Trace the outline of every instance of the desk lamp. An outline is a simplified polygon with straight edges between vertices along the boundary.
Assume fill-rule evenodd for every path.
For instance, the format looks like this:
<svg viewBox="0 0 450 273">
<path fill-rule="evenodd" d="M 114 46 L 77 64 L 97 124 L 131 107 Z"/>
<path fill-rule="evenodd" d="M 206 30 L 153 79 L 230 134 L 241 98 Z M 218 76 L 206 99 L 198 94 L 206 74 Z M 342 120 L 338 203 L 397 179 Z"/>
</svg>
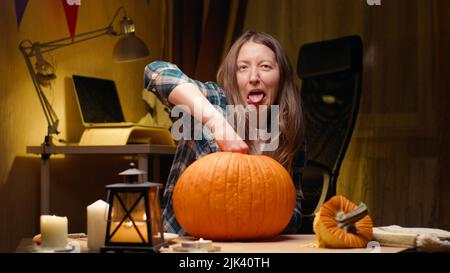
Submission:
<svg viewBox="0 0 450 273">
<path fill-rule="evenodd" d="M 48 52 L 64 47 L 100 37 L 105 35 L 116 36 L 122 36 L 116 44 L 113 50 L 113 60 L 117 62 L 124 62 L 136 60 L 144 58 L 149 55 L 149 51 L 144 42 L 135 35 L 135 28 L 132 20 L 126 16 L 126 12 L 124 7 L 120 7 L 115 13 L 112 20 L 106 27 L 64 38 L 44 43 L 27 40 L 20 41 L 19 48 L 24 58 L 29 72 L 45 115 L 48 125 L 47 134 L 42 145 L 49 146 L 53 144 L 51 136 L 59 134 L 58 127 L 59 120 L 55 112 L 41 88 L 41 86 L 48 86 L 56 77 L 54 67 L 48 62 L 44 58 L 42 54 Z M 113 24 L 120 11 L 124 11 L 124 16 L 120 22 L 121 30 L 118 34 L 113 28 Z M 32 61 L 33 56 L 35 60 L 35 64 L 33 68 Z"/>
</svg>

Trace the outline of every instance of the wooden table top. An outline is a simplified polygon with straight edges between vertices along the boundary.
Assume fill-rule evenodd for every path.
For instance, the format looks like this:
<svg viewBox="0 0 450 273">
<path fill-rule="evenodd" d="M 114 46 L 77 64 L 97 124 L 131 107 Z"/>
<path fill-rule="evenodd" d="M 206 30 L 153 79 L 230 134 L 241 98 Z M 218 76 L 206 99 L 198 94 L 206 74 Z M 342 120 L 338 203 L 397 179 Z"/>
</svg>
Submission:
<svg viewBox="0 0 450 273">
<path fill-rule="evenodd" d="M 84 146 L 76 145 L 42 146 L 26 146 L 26 152 L 30 154 L 170 154 L 174 154 L 176 150 L 176 146 L 159 145 L 147 144 L 134 144 L 130 145 L 124 145 L 102 146 Z"/>
<path fill-rule="evenodd" d="M 213 246 L 217 246 L 221 249 L 214 253 L 369 253 L 373 252 L 382 253 L 397 253 L 407 250 L 407 248 L 397 247 L 390 247 L 382 246 L 378 248 L 333 249 L 321 248 L 317 246 L 315 235 L 314 234 L 302 235 L 280 235 L 272 239 L 263 241 L 243 242 L 213 242 Z M 191 240 L 193 239 L 190 237 L 178 237 L 178 238 L 171 240 L 169 246 L 160 249 L 160 253 L 176 253 L 181 244 L 182 241 Z M 31 239 L 23 239 L 16 251 L 17 252 L 32 252 L 32 243 Z M 93 253 L 87 247 L 87 238 L 81 239 L 68 239 L 79 244 L 79 251 L 82 253 Z"/>
</svg>

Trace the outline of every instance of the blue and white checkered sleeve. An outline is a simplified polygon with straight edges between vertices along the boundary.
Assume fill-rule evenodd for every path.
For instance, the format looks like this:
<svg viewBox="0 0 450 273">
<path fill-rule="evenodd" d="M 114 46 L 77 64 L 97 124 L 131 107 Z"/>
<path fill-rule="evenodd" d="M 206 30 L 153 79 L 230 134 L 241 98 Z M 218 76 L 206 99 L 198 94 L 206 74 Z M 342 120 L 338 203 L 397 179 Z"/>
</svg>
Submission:
<svg viewBox="0 0 450 273">
<path fill-rule="evenodd" d="M 169 103 L 168 98 L 173 89 L 177 86 L 184 83 L 193 83 L 193 81 L 188 77 L 175 65 L 168 62 L 160 61 L 154 61 L 146 66 L 144 72 L 144 87 L 149 91 L 154 93 L 166 106 L 170 107 L 174 106 Z"/>
<path fill-rule="evenodd" d="M 162 61 L 154 61 L 146 66 L 144 72 L 144 87 L 148 90 L 156 94 L 161 101 L 167 106 L 172 107 L 173 105 L 168 102 L 168 98 L 173 89 L 179 85 L 185 83 L 191 83 L 195 84 L 206 98 L 214 105 L 219 105 L 226 104 L 225 96 L 222 90 L 215 83 L 211 82 L 203 83 L 199 81 L 193 80 L 187 76 L 174 64 Z"/>
</svg>

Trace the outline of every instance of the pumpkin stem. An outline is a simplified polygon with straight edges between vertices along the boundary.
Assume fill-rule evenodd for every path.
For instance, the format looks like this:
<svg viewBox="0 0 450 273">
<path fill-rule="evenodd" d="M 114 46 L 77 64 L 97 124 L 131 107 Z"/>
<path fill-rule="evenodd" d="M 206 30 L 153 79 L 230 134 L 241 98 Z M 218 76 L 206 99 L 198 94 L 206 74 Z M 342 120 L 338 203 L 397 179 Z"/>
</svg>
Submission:
<svg viewBox="0 0 450 273">
<path fill-rule="evenodd" d="M 363 203 L 361 202 L 358 207 L 347 213 L 345 213 L 341 212 L 336 214 L 335 219 L 337 221 L 338 227 L 343 229 L 348 230 L 349 227 L 354 226 L 354 224 L 363 218 L 367 215 L 368 215 L 368 210 L 367 206 Z"/>
</svg>

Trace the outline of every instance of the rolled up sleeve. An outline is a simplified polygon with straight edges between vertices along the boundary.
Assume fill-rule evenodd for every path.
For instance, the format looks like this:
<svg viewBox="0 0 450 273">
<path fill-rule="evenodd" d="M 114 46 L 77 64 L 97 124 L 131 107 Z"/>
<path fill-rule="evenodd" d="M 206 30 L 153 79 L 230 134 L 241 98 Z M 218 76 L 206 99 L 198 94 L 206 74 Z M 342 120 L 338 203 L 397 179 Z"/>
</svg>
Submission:
<svg viewBox="0 0 450 273">
<path fill-rule="evenodd" d="M 185 83 L 194 83 L 194 81 L 188 77 L 175 65 L 171 63 L 162 61 L 156 61 L 149 64 L 145 67 L 144 74 L 144 87 L 149 91 L 155 93 L 162 102 L 169 107 L 174 107 L 168 100 L 170 93 L 179 85 Z"/>
<path fill-rule="evenodd" d="M 169 94 L 179 85 L 185 83 L 191 83 L 197 86 L 200 91 L 212 105 L 216 105 L 225 110 L 227 102 L 224 91 L 214 82 L 208 82 L 204 83 L 190 78 L 183 73 L 175 64 L 163 61 L 154 61 L 146 66 L 144 72 L 144 85 L 145 89 L 153 93 L 167 106 L 171 108 L 175 106 L 168 101 Z"/>
</svg>

